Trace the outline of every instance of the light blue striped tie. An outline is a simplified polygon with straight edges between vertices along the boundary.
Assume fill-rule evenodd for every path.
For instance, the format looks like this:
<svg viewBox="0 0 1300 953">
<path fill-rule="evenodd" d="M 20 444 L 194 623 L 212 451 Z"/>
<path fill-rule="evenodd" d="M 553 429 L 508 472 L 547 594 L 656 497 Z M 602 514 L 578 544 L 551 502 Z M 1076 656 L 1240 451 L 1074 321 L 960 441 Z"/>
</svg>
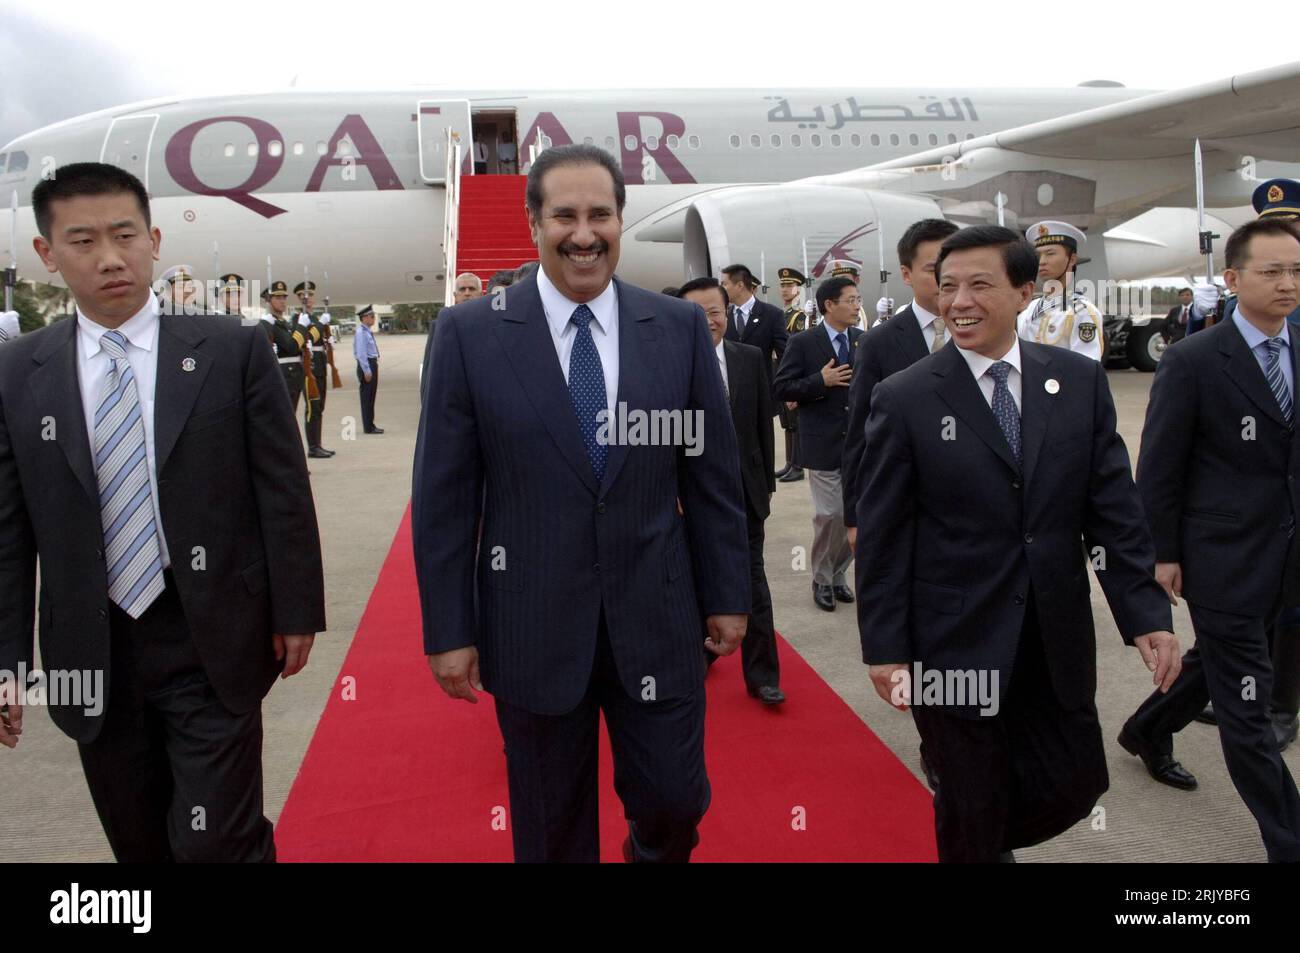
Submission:
<svg viewBox="0 0 1300 953">
<path fill-rule="evenodd" d="M 1264 342 L 1268 352 L 1266 362 L 1266 378 L 1288 425 L 1292 422 L 1293 408 L 1293 402 L 1280 363 L 1280 354 L 1284 343 L 1280 337 L 1273 337 Z"/>
<path fill-rule="evenodd" d="M 102 335 L 99 345 L 113 362 L 95 413 L 95 462 L 99 488 L 109 597 L 130 616 L 138 619 L 165 587 L 161 555 L 154 516 L 144 430 L 136 382 L 125 352 L 125 337 L 115 329 Z"/>
</svg>

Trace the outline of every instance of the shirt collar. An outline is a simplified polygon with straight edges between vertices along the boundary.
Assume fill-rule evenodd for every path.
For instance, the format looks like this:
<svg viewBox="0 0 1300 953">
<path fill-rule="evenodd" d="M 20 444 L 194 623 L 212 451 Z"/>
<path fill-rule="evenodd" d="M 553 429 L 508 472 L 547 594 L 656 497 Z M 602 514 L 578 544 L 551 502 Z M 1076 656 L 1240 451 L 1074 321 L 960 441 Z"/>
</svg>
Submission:
<svg viewBox="0 0 1300 953">
<path fill-rule="evenodd" d="M 738 305 L 736 306 L 743 314 L 747 320 L 750 315 L 757 300 L 756 295 L 751 295 L 749 299 L 742 305 Z"/>
<path fill-rule="evenodd" d="M 572 314 L 579 304 L 565 297 L 554 285 L 546 274 L 544 267 L 539 267 L 537 271 L 538 290 L 547 320 L 554 334 L 562 336 L 569 325 Z M 617 296 L 613 279 L 595 299 L 585 303 L 593 313 L 595 320 L 605 334 L 609 334 L 616 316 Z"/>
<path fill-rule="evenodd" d="M 932 324 L 938 317 L 924 308 L 915 299 L 909 304 L 917 319 L 919 326 L 923 329 Z"/>
<path fill-rule="evenodd" d="M 835 331 L 829 323 L 823 319 L 821 325 L 825 330 L 831 342 L 832 346 L 834 346 L 837 336 L 841 334 L 845 335 L 846 345 L 852 342 L 850 334 L 852 325 L 843 331 Z"/>
<path fill-rule="evenodd" d="M 1244 316 L 1241 306 L 1238 304 L 1232 315 L 1233 320 L 1249 347 L 1253 350 L 1271 338 L 1261 331 Z M 1289 351 L 1290 346 L 1289 333 L 1289 321 L 1283 320 L 1281 331 L 1277 336 Z"/>
<path fill-rule="evenodd" d="M 1005 361 L 1013 367 L 1017 373 L 1021 373 L 1021 353 L 1018 335 L 1013 341 L 1011 348 L 1004 356 L 995 360 L 982 355 L 975 351 L 957 347 L 958 351 L 965 360 L 976 380 L 980 379 L 997 360 Z"/>
<path fill-rule="evenodd" d="M 717 354 L 720 361 L 725 361 L 725 353 L 724 348 L 725 342 L 725 338 L 719 341 L 715 348 Z"/>
<path fill-rule="evenodd" d="M 129 319 L 117 328 L 130 344 L 144 351 L 152 351 L 156 338 L 156 332 L 159 325 L 159 309 L 157 300 L 151 291 L 147 296 L 144 306 Z M 111 329 L 97 323 L 87 317 L 77 305 L 76 316 L 83 354 L 88 358 L 95 356 L 100 350 L 100 338 Z"/>
</svg>

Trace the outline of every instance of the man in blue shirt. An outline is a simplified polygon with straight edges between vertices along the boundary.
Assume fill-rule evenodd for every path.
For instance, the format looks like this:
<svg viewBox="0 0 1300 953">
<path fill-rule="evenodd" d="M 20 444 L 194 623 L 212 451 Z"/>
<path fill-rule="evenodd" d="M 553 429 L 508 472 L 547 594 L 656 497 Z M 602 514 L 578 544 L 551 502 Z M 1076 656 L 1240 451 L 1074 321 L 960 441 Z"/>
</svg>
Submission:
<svg viewBox="0 0 1300 953">
<path fill-rule="evenodd" d="M 378 360 L 379 353 L 372 329 L 375 321 L 375 314 L 372 306 L 368 305 L 358 311 L 359 322 L 354 337 L 354 353 L 357 363 L 357 375 L 360 387 L 360 400 L 364 434 L 383 434 L 383 429 L 374 425 L 374 407 L 379 378 Z"/>
</svg>

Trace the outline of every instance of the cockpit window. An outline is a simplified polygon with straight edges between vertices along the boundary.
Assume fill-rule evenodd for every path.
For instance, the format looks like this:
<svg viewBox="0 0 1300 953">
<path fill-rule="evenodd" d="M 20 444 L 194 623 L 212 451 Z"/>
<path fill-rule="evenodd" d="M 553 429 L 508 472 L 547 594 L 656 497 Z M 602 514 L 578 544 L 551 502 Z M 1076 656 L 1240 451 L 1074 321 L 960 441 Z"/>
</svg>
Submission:
<svg viewBox="0 0 1300 953">
<path fill-rule="evenodd" d="M 7 168 L 7 172 L 12 173 L 26 170 L 28 163 L 28 156 L 26 152 L 22 151 L 16 151 L 10 155 Z"/>
</svg>

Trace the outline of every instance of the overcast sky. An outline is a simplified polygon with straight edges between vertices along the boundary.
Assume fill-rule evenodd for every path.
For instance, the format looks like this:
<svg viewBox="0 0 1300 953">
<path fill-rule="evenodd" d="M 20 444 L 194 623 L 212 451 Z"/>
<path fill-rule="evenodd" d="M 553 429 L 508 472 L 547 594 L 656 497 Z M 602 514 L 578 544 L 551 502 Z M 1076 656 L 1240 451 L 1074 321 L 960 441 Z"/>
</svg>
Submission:
<svg viewBox="0 0 1300 953">
<path fill-rule="evenodd" d="M 1295 4 L 1251 0 L 1237 17 L 1188 5 L 1172 17 L 1133 0 L 1020 2 L 1014 23 L 1001 2 L 962 3 L 951 0 L 816 3 L 768 0 L 725 6 L 698 0 L 618 0 L 585 4 L 483 0 L 471 4 L 404 0 L 347 0 L 340 4 L 273 3 L 266 0 L 132 0 L 126 3 L 68 0 L 45 4 L 0 0 L 0 143 L 45 124 L 101 108 L 157 96 L 259 92 L 295 86 L 307 89 L 405 88 L 412 86 L 507 89 L 718 86 L 741 87 L 956 85 L 967 87 L 1071 86 L 1086 80 L 1111 79 L 1135 88 L 1158 89 L 1192 84 L 1292 61 L 1290 38 Z"/>
</svg>

